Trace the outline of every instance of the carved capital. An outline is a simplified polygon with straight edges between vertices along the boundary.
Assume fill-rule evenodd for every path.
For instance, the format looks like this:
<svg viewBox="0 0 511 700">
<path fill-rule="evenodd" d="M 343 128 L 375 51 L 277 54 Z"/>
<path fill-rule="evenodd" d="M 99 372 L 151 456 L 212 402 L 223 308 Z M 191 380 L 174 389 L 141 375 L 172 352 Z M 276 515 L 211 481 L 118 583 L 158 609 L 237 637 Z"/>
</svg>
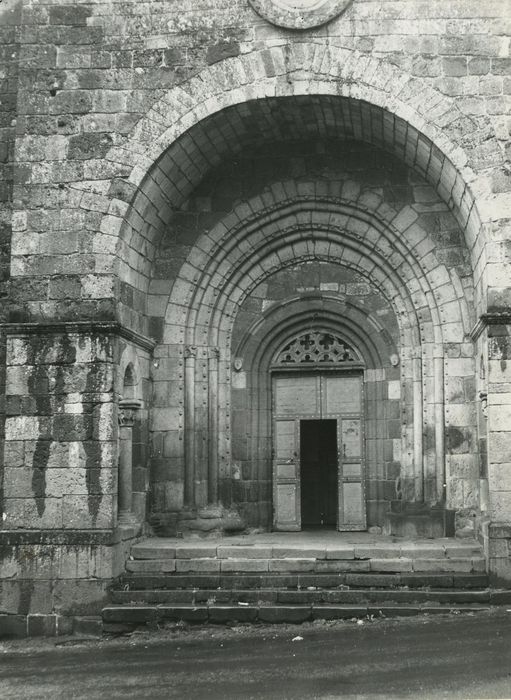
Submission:
<svg viewBox="0 0 511 700">
<path fill-rule="evenodd" d="M 217 347 L 213 347 L 211 348 L 210 349 L 210 356 L 212 359 L 216 359 L 218 360 L 220 356 L 220 349 Z"/>
<path fill-rule="evenodd" d="M 118 421 L 120 427 L 132 428 L 134 424 L 136 413 L 141 408 L 142 402 L 136 399 L 121 399 L 119 403 Z"/>
<path fill-rule="evenodd" d="M 198 347 L 189 345 L 190 346 L 185 346 L 184 353 L 185 359 L 195 359 L 197 356 L 197 348 Z"/>
<path fill-rule="evenodd" d="M 483 416 L 486 418 L 488 417 L 488 396 L 487 392 L 482 391 L 479 393 L 479 397 L 481 401 L 481 407 Z"/>
</svg>

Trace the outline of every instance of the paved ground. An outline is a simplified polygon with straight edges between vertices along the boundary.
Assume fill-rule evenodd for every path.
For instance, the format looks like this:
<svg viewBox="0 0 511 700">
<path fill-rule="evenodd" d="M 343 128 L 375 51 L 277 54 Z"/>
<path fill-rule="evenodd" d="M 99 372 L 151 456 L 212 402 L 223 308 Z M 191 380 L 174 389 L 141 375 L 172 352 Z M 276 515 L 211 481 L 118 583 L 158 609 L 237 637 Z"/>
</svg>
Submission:
<svg viewBox="0 0 511 700">
<path fill-rule="evenodd" d="M 407 619 L 358 623 L 352 622 L 294 627 L 178 629 L 152 634 L 144 633 L 125 639 L 96 642 L 30 640 L 0 644 L 0 697 L 6 700 L 12 698 L 88 698 L 173 698 L 200 700 L 267 698 L 286 700 L 349 698 L 511 698 L 511 611 L 502 608 L 486 614 Z M 304 639 L 292 641 L 297 634 Z"/>
</svg>

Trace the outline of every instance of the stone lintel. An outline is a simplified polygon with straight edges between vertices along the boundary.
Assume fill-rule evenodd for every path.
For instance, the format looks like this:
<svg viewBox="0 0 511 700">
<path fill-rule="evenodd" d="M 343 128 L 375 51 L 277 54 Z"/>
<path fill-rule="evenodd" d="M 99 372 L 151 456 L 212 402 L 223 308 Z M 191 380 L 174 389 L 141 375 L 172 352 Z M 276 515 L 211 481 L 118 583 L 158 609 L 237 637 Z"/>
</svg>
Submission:
<svg viewBox="0 0 511 700">
<path fill-rule="evenodd" d="M 39 323 L 35 322 L 19 323 L 6 323 L 0 324 L 0 329 L 8 336 L 15 336 L 20 337 L 32 335 L 42 335 L 75 334 L 83 335 L 100 334 L 107 334 L 116 335 L 129 341 L 150 352 L 157 346 L 157 342 L 137 332 L 130 329 L 118 322 L 104 321 L 62 321 L 58 322 Z"/>
<path fill-rule="evenodd" d="M 511 325 L 511 310 L 506 310 L 506 311 L 487 313 L 482 314 L 474 326 L 469 335 L 473 341 L 476 341 L 484 331 L 486 329 L 488 329 L 488 335 L 496 334 L 491 332 L 491 327 L 496 326 Z"/>
</svg>

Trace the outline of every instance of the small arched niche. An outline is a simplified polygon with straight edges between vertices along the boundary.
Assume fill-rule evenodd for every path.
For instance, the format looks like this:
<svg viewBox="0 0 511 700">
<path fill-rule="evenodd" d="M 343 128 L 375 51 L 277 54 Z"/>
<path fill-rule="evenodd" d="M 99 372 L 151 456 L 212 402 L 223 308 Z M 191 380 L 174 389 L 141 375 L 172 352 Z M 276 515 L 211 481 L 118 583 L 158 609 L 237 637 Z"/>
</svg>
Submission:
<svg viewBox="0 0 511 700">
<path fill-rule="evenodd" d="M 137 374 L 133 363 L 129 362 L 124 371 L 122 393 L 119 403 L 119 461 L 118 484 L 118 520 L 121 525 L 133 525 L 136 521 L 133 509 L 133 432 L 138 412 L 142 404 L 141 400 L 136 398 L 138 381 Z"/>
</svg>

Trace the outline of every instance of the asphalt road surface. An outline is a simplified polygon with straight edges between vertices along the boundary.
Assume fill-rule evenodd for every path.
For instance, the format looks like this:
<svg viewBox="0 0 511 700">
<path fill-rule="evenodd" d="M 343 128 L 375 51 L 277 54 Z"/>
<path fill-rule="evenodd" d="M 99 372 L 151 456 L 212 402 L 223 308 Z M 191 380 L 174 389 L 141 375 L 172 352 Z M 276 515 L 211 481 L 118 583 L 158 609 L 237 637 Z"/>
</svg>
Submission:
<svg viewBox="0 0 511 700">
<path fill-rule="evenodd" d="M 270 698 L 278 700 L 352 698 L 511 698 L 511 612 L 501 608 L 490 613 L 357 623 L 256 628 L 219 629 L 213 628 L 135 635 L 128 639 L 94 642 L 54 641 L 0 644 L 0 698 L 66 698 L 109 698 L 173 698 L 200 700 Z M 292 641 L 298 635 L 304 639 Z"/>
</svg>

